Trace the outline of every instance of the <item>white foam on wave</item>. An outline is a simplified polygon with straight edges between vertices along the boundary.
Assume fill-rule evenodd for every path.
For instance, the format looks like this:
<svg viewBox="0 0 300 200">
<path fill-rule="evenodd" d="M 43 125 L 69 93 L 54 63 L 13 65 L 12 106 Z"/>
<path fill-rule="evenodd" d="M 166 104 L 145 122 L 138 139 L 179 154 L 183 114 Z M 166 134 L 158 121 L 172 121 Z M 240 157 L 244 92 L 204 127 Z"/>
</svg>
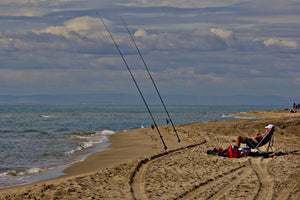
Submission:
<svg viewBox="0 0 300 200">
<path fill-rule="evenodd" d="M 30 174 L 38 173 L 45 170 L 41 169 L 42 168 L 30 168 L 32 169 L 28 169 L 27 172 Z"/>
<path fill-rule="evenodd" d="M 62 174 L 58 172 L 54 174 L 50 174 L 50 176 L 46 174 L 48 170 L 54 170 L 61 166 L 54 166 L 56 167 L 45 168 L 43 169 L 36 167 L 24 170 L 16 170 L 10 169 L 4 172 L 0 172 L 0 180 L 1 178 L 0 184 L 0 188 L 6 188 L 6 187 L 22 185 L 42 180 L 44 180 L 57 177 Z M 45 177 L 47 178 L 39 177 L 40 176 L 49 176 L 49 178 Z"/>
<path fill-rule="evenodd" d="M 26 175 L 40 173 L 38 172 L 44 171 L 44 170 L 40 168 L 35 167 L 33 168 L 32 168 L 24 170 L 18 170 L 8 169 L 7 171 L 0 173 L 0 177 L 12 176 L 16 177 L 14 176 L 22 176 Z"/>
<path fill-rule="evenodd" d="M 96 134 L 107 135 L 111 135 L 117 133 L 115 131 L 109 130 L 101 130 L 103 131 L 96 132 Z"/>
<path fill-rule="evenodd" d="M 7 176 L 8 172 L 2 172 L 1 174 L 0 172 L 0 177 L 4 177 Z"/>
<path fill-rule="evenodd" d="M 234 118 L 241 119 L 254 119 L 257 117 L 253 116 L 234 116 Z"/>
<path fill-rule="evenodd" d="M 49 115 L 42 115 L 39 117 L 46 118 L 50 118 L 54 116 Z"/>
<path fill-rule="evenodd" d="M 224 118 L 230 118 L 234 116 L 231 114 L 229 114 L 225 115 L 227 114 L 222 114 L 221 117 Z"/>
<path fill-rule="evenodd" d="M 254 119 L 257 117 L 253 116 L 239 116 L 232 114 L 222 114 L 221 117 L 224 118 L 228 118 L 243 119 Z M 240 112 L 240 114 L 247 113 L 245 112 Z"/>
<path fill-rule="evenodd" d="M 107 140 L 108 142 L 108 137 L 106 136 L 110 135 L 115 134 L 115 131 L 109 130 L 101 130 L 103 131 L 98 131 L 93 134 L 85 135 L 75 136 L 76 138 L 84 140 L 83 142 L 79 143 L 77 147 L 76 148 L 69 151 L 65 152 L 65 155 L 70 155 L 82 150 L 93 147 L 94 145 L 106 142 Z"/>
<path fill-rule="evenodd" d="M 42 169 L 43 168 L 34 167 L 29 169 L 19 170 L 15 170 L 11 169 L 1 172 L 0 173 L 0 188 L 4 188 L 6 187 L 26 184 L 38 181 L 56 177 L 63 175 L 63 170 L 74 163 L 85 160 L 86 156 L 81 156 L 85 154 L 80 154 L 79 159 L 72 160 L 71 162 Z M 103 143 L 104 145 L 107 140 L 108 142 L 108 136 L 116 133 L 115 131 L 109 130 L 101 130 L 103 131 L 98 131 L 93 134 L 82 135 L 78 136 L 78 135 L 73 137 L 84 141 L 78 144 L 75 148 L 65 153 L 65 155 L 70 156 L 85 149 L 91 148 L 97 144 Z M 104 146 L 105 149 L 108 146 Z"/>
</svg>

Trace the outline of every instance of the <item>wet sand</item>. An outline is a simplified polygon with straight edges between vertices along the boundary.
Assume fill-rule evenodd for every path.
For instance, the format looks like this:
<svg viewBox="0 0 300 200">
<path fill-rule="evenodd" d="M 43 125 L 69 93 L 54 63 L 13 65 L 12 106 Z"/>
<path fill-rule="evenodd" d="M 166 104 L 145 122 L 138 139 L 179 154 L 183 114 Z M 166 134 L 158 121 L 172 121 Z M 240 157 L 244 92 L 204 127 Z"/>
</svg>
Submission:
<svg viewBox="0 0 300 200">
<path fill-rule="evenodd" d="M 255 119 L 241 119 L 230 121 L 215 121 L 177 125 L 176 128 L 182 141 L 180 146 L 171 126 L 159 127 L 168 148 L 166 152 L 157 133 L 150 128 L 138 129 L 118 133 L 110 137 L 112 145 L 110 150 L 94 154 L 82 162 L 76 164 L 65 170 L 66 175 L 55 179 L 16 187 L 0 189 L 0 199 L 281 199 L 300 199 L 300 113 L 288 113 L 288 111 L 280 111 L 259 112 L 255 111 L 239 115 L 243 117 L 257 116 Z M 264 133 L 264 127 L 270 123 L 275 125 L 273 150 L 277 152 L 282 151 L 286 155 L 271 158 L 253 157 L 233 158 L 233 159 L 206 154 L 207 150 L 220 146 L 225 148 L 234 143 L 236 135 L 241 135 L 250 137 L 257 133 Z M 259 150 L 265 150 L 265 146 Z"/>
</svg>

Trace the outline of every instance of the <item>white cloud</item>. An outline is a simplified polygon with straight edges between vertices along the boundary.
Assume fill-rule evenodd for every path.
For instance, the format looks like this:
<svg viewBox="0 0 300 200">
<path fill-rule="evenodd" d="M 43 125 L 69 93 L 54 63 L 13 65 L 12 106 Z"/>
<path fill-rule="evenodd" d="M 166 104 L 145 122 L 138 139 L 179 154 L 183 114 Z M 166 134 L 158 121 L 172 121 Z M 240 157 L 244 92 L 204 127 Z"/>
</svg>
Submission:
<svg viewBox="0 0 300 200">
<path fill-rule="evenodd" d="M 200 51 L 212 50 L 219 49 L 223 49 L 227 47 L 225 43 L 222 39 L 224 38 L 217 37 L 211 34 L 206 31 L 197 30 L 191 31 L 165 32 L 155 33 L 150 34 L 144 30 L 138 29 L 134 34 L 135 37 L 137 37 L 137 41 L 142 47 L 152 51 L 154 50 L 167 51 L 177 51 L 185 49 L 185 50 Z"/>
<path fill-rule="evenodd" d="M 282 2 L 274 0 L 275 9 L 269 7 L 269 0 L 256 1 L 238 0 L 221 1 L 217 0 L 162 0 L 118 0 L 114 1 L 74 0 L 59 0 L 55 1 L 37 0 L 2 0 L 0 4 L 0 12 L 3 19 L 0 23 L 0 67 L 0 81 L 15 86 L 9 88 L 8 92 L 20 91 L 21 84 L 29 89 L 35 87 L 46 87 L 48 82 L 52 84 L 53 91 L 61 92 L 61 83 L 70 83 L 67 91 L 77 93 L 79 87 L 83 87 L 81 91 L 91 90 L 98 91 L 100 85 L 104 88 L 113 83 L 116 93 L 123 85 L 121 79 L 130 78 L 111 40 L 100 21 L 92 10 L 101 8 L 103 16 L 113 21 L 104 19 L 124 54 L 129 64 L 133 64 L 134 74 L 141 75 L 136 70 L 141 70 L 138 65 L 139 59 L 130 38 L 118 17 L 111 16 L 124 16 L 129 28 L 133 32 L 137 43 L 155 76 L 162 85 L 174 84 L 178 93 L 185 92 L 187 83 L 192 92 L 197 91 L 202 84 L 203 91 L 208 90 L 212 87 L 217 88 L 221 85 L 230 89 L 234 87 L 241 90 L 232 90 L 233 94 L 239 91 L 247 93 L 251 87 L 253 93 L 259 92 L 260 86 L 264 86 L 263 77 L 267 76 L 287 80 L 281 77 L 288 77 L 291 82 L 284 83 L 292 95 L 294 90 L 289 85 L 294 86 L 299 83 L 299 70 L 297 65 L 300 61 L 299 54 L 299 23 L 296 5 L 290 0 Z M 256 77 L 263 79 L 262 83 L 253 83 Z M 229 79 L 235 80 L 236 76 L 236 86 L 230 85 Z M 288 90 L 278 90 L 278 93 L 286 95 Z M 245 78 L 249 87 L 240 84 Z M 125 5 L 133 7 L 119 7 L 118 3 Z M 42 16 L 40 17 L 22 17 L 23 16 Z M 196 9 L 210 7 L 210 9 Z M 85 86 L 82 82 L 89 82 Z M 96 85 L 89 85 L 96 81 Z M 17 15 L 21 17 L 8 17 Z M 108 13 L 107 7 L 111 8 Z M 68 70 L 68 74 L 63 73 Z M 291 6 L 282 6 L 287 4 Z"/>
<path fill-rule="evenodd" d="M 13 48 L 13 39 L 9 38 L 0 38 L 0 49 L 3 50 L 7 51 L 12 50 L 13 50 L 14 46 Z"/>
<path fill-rule="evenodd" d="M 233 32 L 231 31 L 221 29 L 211 28 L 210 31 L 219 37 L 223 38 L 224 39 L 232 38 L 233 36 Z"/>
<path fill-rule="evenodd" d="M 135 38 L 136 37 L 147 37 L 147 35 L 148 35 L 146 31 L 140 29 L 138 30 L 134 33 Z"/>
<path fill-rule="evenodd" d="M 295 41 L 287 40 L 283 40 L 276 38 L 270 38 L 266 40 L 264 40 L 264 45 L 268 47 L 273 46 L 279 46 L 293 49 L 297 49 L 298 47 L 298 43 Z"/>
<path fill-rule="evenodd" d="M 86 16 L 82 17 L 80 17 L 69 20 L 65 22 L 64 22 L 62 26 L 51 26 L 39 31 L 33 31 L 36 33 L 51 33 L 57 35 L 62 35 L 67 38 L 70 38 L 72 34 L 70 33 L 74 32 L 82 36 L 91 37 L 95 37 L 102 31 L 104 31 L 103 26 L 100 22 L 98 18 L 94 18 Z M 105 19 L 103 19 L 105 23 L 109 26 L 111 25 L 111 22 Z"/>
</svg>

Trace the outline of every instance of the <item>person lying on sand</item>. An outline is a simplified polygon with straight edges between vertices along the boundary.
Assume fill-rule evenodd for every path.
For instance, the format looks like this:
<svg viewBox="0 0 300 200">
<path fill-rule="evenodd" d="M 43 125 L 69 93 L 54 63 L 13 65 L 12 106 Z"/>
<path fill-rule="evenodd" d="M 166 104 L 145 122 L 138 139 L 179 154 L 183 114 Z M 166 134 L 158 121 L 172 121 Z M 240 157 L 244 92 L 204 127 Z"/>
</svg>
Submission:
<svg viewBox="0 0 300 200">
<path fill-rule="evenodd" d="M 274 126 L 275 125 L 270 124 L 269 125 L 265 127 L 266 131 L 265 133 L 259 134 L 259 133 L 254 136 L 253 138 L 248 138 L 240 135 L 239 134 L 236 138 L 235 146 L 238 148 L 239 148 L 241 143 L 246 143 L 246 141 L 247 139 L 249 143 L 257 143 L 263 139 L 265 135 L 269 133 Z"/>
<path fill-rule="evenodd" d="M 237 158 L 249 156 L 256 157 L 261 156 L 265 158 L 270 158 L 276 156 L 284 155 L 284 153 L 280 151 L 280 152 L 277 153 L 273 152 L 264 152 L 254 151 L 242 150 L 238 150 L 238 153 Z M 230 157 L 228 150 L 228 148 L 231 148 L 231 144 L 229 147 L 224 150 L 222 147 L 217 147 L 212 150 L 208 150 L 207 153 L 208 154 L 216 155 L 224 157 Z"/>
</svg>

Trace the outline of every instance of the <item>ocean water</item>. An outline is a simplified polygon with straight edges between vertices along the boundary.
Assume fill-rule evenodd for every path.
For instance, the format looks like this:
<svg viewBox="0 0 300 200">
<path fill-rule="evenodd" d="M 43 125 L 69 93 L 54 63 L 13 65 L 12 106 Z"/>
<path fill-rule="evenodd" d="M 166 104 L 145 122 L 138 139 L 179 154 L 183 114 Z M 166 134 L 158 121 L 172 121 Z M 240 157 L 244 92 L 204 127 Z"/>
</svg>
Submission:
<svg viewBox="0 0 300 200">
<path fill-rule="evenodd" d="M 0 188 L 24 184 L 52 178 L 63 175 L 62 171 L 71 164 L 85 159 L 89 155 L 95 152 L 103 151 L 109 149 L 109 141 L 107 136 L 120 131 L 151 126 L 152 122 L 146 109 L 144 106 L 138 106 L 76 105 L 65 106 L 45 105 L 0 105 Z M 168 110 L 175 125 L 194 122 L 198 122 L 218 120 L 235 120 L 234 113 L 248 112 L 252 110 L 277 110 L 284 109 L 284 106 L 168 106 Z M 149 106 L 158 125 L 166 125 L 166 115 L 164 109 L 160 106 Z"/>
</svg>

